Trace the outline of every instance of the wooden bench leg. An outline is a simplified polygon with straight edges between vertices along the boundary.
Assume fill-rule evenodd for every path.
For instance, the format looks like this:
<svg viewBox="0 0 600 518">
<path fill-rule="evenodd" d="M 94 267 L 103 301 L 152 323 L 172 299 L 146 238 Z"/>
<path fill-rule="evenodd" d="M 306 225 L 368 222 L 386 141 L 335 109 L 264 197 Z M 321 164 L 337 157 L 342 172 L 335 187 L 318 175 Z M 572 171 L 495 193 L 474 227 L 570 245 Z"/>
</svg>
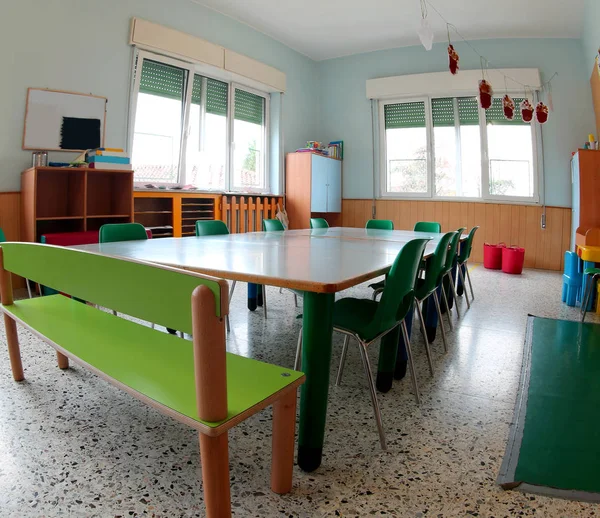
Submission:
<svg viewBox="0 0 600 518">
<path fill-rule="evenodd" d="M 56 352 L 57 356 L 57 360 L 58 366 L 59 368 L 64 370 L 69 368 L 69 361 L 68 357 L 57 351 Z"/>
<path fill-rule="evenodd" d="M 229 473 L 228 448 L 228 434 L 224 433 L 216 437 L 212 437 L 199 433 L 204 497 L 206 508 L 207 518 L 227 518 L 231 516 L 230 486 Z"/>
<path fill-rule="evenodd" d="M 297 391 L 291 391 L 273 404 L 272 456 L 271 477 L 271 487 L 272 491 L 278 494 L 284 494 L 290 492 L 292 487 L 295 435 Z"/>
<path fill-rule="evenodd" d="M 24 381 L 24 374 L 21 359 L 19 343 L 16 322 L 6 314 L 4 314 L 4 321 L 10 361 L 13 377 L 15 381 Z"/>
</svg>

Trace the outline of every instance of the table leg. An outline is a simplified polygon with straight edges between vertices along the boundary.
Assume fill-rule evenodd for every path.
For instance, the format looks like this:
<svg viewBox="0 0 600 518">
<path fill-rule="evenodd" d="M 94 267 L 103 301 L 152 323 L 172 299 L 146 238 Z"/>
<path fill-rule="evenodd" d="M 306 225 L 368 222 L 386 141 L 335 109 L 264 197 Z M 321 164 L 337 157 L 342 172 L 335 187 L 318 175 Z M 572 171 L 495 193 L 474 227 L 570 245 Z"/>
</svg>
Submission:
<svg viewBox="0 0 600 518">
<path fill-rule="evenodd" d="M 260 307 L 264 306 L 263 305 L 263 299 L 264 299 L 263 295 L 265 287 L 264 285 L 257 285 L 257 305 Z"/>
<path fill-rule="evenodd" d="M 395 329 L 383 337 L 380 342 L 380 350 L 376 386 L 379 391 L 386 393 L 391 389 L 393 381 L 395 368 L 396 368 L 399 339 L 401 334 L 398 326 Z"/>
<path fill-rule="evenodd" d="M 257 297 L 258 285 L 257 285 L 253 283 L 248 283 L 248 300 L 247 304 L 250 311 L 255 311 L 257 307 Z"/>
<path fill-rule="evenodd" d="M 334 294 L 320 294 L 312 292 L 305 292 L 303 299 L 303 328 L 302 369 L 306 376 L 306 382 L 301 386 L 298 462 L 299 467 L 303 470 L 309 472 L 316 470 L 321 463 L 327 411 L 330 367 L 332 346 Z"/>
</svg>

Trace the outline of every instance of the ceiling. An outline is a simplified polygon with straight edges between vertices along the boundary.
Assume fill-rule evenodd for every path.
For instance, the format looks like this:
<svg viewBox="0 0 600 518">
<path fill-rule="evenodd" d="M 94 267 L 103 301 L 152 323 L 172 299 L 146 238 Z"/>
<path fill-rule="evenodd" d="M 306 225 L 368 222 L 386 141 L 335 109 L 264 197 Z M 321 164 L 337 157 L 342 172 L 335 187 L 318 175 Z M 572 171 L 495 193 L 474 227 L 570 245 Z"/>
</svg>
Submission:
<svg viewBox="0 0 600 518">
<path fill-rule="evenodd" d="M 419 0 L 326 0 L 312 3 L 293 0 L 192 0 L 251 26 L 314 60 L 320 60 L 383 49 L 420 44 L 415 30 L 420 24 L 421 14 Z M 580 38 L 583 21 L 583 0 L 431 0 L 431 4 L 469 40 L 497 38 Z M 446 23 L 429 6 L 429 20 L 435 34 L 435 41 L 446 41 Z"/>
</svg>

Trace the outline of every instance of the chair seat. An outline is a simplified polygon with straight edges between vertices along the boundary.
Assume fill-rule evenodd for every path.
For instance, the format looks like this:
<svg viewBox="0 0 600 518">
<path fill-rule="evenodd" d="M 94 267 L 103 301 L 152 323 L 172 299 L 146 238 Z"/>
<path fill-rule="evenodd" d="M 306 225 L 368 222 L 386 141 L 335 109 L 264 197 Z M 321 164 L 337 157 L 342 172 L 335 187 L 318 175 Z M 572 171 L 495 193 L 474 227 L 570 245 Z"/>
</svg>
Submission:
<svg viewBox="0 0 600 518">
<path fill-rule="evenodd" d="M 209 435 L 216 435 L 236 424 L 240 414 L 250 415 L 267 406 L 272 396 L 292 385 L 296 385 L 305 377 L 302 373 L 232 354 L 227 353 L 227 381 L 228 417 L 222 422 L 210 422 L 199 420 L 197 410 L 194 371 L 193 342 L 154 330 L 60 295 L 44 297 L 17 301 L 11 306 L 1 306 L 2 310 L 65 350 L 72 359 L 86 363 L 110 381 L 115 381 L 129 388 L 128 392 L 139 399 L 152 400 L 156 408 Z"/>
<path fill-rule="evenodd" d="M 360 299 L 348 297 L 336 301 L 334 307 L 333 324 L 334 328 L 343 329 L 355 333 L 363 340 L 370 341 L 377 335 L 372 333 L 367 333 L 367 329 L 371 325 L 379 303 L 368 299 Z"/>
<path fill-rule="evenodd" d="M 591 267 L 585 269 L 584 272 L 585 275 L 600 275 L 600 268 Z"/>
</svg>

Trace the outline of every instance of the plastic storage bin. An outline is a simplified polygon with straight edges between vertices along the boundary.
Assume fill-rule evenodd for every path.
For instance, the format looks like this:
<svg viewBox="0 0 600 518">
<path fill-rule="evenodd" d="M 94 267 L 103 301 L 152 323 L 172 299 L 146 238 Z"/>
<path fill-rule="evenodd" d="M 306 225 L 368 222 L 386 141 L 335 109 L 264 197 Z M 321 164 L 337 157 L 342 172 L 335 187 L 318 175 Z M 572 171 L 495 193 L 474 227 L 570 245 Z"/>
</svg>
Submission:
<svg viewBox="0 0 600 518">
<path fill-rule="evenodd" d="M 520 247 L 510 246 L 502 249 L 502 272 L 510 274 L 521 274 L 523 269 L 525 253 L 525 249 Z"/>
<path fill-rule="evenodd" d="M 485 243 L 484 246 L 484 267 L 488 269 L 492 269 L 499 270 L 502 268 L 502 251 L 505 247 L 504 243 L 496 244 L 498 245 Z"/>
</svg>

